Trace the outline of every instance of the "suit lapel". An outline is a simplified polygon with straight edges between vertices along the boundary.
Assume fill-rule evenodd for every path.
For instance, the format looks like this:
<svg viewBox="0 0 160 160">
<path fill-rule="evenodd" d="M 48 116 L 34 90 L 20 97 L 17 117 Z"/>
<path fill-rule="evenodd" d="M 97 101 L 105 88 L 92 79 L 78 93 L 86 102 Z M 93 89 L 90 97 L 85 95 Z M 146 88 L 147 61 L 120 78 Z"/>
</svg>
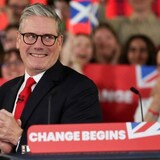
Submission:
<svg viewBox="0 0 160 160">
<path fill-rule="evenodd" d="M 22 114 L 21 118 L 22 122 L 22 127 L 25 127 L 27 121 L 36 107 L 37 107 L 39 103 L 47 93 L 49 93 L 62 79 L 62 75 L 63 68 L 62 64 L 58 61 L 56 64 L 47 71 L 45 73 L 40 80 L 36 86 L 34 90 L 30 96 Z"/>
<path fill-rule="evenodd" d="M 10 112 L 12 113 L 13 111 L 13 109 L 16 97 L 19 89 L 24 79 L 24 75 L 23 77 L 21 77 L 17 84 L 11 88 L 11 90 L 8 94 L 4 101 L 4 109 L 5 109 Z"/>
</svg>

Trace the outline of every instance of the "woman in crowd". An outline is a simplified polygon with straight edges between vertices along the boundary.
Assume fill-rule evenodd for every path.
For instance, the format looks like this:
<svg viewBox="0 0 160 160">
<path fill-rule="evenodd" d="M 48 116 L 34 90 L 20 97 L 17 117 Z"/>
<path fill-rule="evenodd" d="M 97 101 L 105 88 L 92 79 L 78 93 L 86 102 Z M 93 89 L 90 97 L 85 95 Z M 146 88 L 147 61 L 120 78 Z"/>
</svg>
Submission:
<svg viewBox="0 0 160 160">
<path fill-rule="evenodd" d="M 132 36 L 127 40 L 122 49 L 122 52 L 119 61 L 120 64 L 124 64 L 139 65 L 155 65 L 156 63 L 156 49 L 154 44 L 147 36 L 138 34 Z"/>
<path fill-rule="evenodd" d="M 3 56 L 1 68 L 1 75 L 3 79 L 7 80 L 7 81 L 22 75 L 24 74 L 24 65 L 21 59 L 19 51 L 16 49 L 13 49 L 6 51 Z"/>
<path fill-rule="evenodd" d="M 74 36 L 73 35 L 69 35 L 71 36 L 66 40 L 66 44 L 64 46 L 61 56 L 62 63 L 74 69 L 80 73 L 83 73 L 83 70 L 84 66 L 91 62 L 93 55 L 93 45 L 90 36 L 85 34 L 78 34 Z"/>
<path fill-rule="evenodd" d="M 20 24 L 12 24 L 8 25 L 4 32 L 4 37 L 3 42 L 4 50 L 6 51 L 11 49 L 16 48 L 17 33 L 19 25 Z"/>
</svg>

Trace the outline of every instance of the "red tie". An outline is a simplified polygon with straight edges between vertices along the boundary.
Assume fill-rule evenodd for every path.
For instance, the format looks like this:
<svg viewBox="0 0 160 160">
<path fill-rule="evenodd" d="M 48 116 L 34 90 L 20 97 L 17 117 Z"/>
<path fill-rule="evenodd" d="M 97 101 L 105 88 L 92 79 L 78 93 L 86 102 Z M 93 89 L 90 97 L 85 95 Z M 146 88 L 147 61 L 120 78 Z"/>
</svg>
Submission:
<svg viewBox="0 0 160 160">
<path fill-rule="evenodd" d="M 28 77 L 26 84 L 24 88 L 19 95 L 18 98 L 16 105 L 15 112 L 14 116 L 16 120 L 20 118 L 23 110 L 25 106 L 29 96 L 31 92 L 31 89 L 32 85 L 36 83 L 34 79 L 30 77 L 29 79 Z"/>
</svg>

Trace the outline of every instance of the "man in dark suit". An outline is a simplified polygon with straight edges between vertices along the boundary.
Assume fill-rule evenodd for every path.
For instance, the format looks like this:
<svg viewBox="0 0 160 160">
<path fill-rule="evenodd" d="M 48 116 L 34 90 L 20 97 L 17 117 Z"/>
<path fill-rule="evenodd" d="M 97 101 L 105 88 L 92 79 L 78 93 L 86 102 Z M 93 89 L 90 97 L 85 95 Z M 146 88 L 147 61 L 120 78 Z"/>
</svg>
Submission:
<svg viewBox="0 0 160 160">
<path fill-rule="evenodd" d="M 23 11 L 20 21 L 19 31 L 17 35 L 17 48 L 19 48 L 21 56 L 25 66 L 25 75 L 12 80 L 3 85 L 0 89 L 0 148 L 2 152 L 9 153 L 16 150 L 20 151 L 21 146 L 27 144 L 27 131 L 30 126 L 34 124 L 45 124 L 49 123 L 53 124 L 78 123 L 88 123 L 101 122 L 102 120 L 101 110 L 99 105 L 97 88 L 91 80 L 69 68 L 62 65 L 58 59 L 61 50 L 63 38 L 62 33 L 60 28 L 61 22 L 59 18 L 55 13 L 55 12 L 46 6 L 41 4 L 35 4 L 30 6 Z M 25 95 L 20 97 L 27 83 L 29 77 L 31 77 L 34 82 L 30 87 L 30 91 L 31 93 L 20 115 L 17 111 L 18 105 L 19 103 L 23 104 L 25 101 Z"/>
</svg>

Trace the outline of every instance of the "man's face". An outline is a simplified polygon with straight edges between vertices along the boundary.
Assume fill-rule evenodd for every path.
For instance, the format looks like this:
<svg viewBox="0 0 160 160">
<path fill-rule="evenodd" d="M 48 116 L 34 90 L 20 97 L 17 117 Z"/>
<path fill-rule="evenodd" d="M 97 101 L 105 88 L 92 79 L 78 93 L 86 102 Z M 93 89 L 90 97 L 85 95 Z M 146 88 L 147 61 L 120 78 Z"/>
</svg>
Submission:
<svg viewBox="0 0 160 160">
<path fill-rule="evenodd" d="M 53 66 L 59 57 L 60 49 L 61 51 L 62 41 L 62 36 L 59 36 L 56 40 L 54 45 L 50 46 L 46 46 L 42 43 L 40 35 L 36 41 L 37 42 L 31 45 L 26 44 L 23 40 L 23 36 L 19 33 L 18 32 L 17 43 L 17 48 L 19 48 L 21 57 L 23 61 L 27 72 L 31 75 L 35 75 L 42 72 L 47 70 L 48 69 Z M 33 33 L 38 35 L 51 34 L 57 36 L 57 26 L 56 22 L 52 19 L 47 17 L 39 16 L 31 16 L 29 17 L 28 17 L 22 22 L 21 33 Z"/>
</svg>

